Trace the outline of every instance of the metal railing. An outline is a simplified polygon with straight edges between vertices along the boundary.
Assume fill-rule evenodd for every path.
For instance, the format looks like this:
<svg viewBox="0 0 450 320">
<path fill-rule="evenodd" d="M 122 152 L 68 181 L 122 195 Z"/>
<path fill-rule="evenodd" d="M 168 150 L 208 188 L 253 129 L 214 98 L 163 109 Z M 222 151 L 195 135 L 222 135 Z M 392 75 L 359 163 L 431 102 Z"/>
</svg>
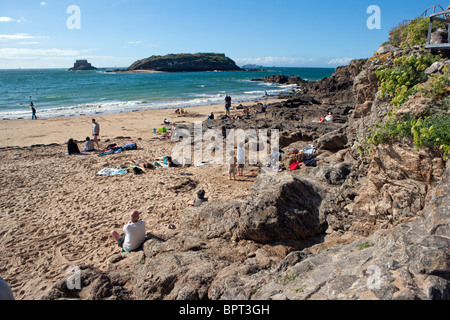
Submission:
<svg viewBox="0 0 450 320">
<path fill-rule="evenodd" d="M 433 12 L 435 13 L 429 15 L 430 21 L 428 33 L 426 46 L 424 47 L 431 49 L 450 49 L 450 10 L 443 10 L 439 12 Z M 447 43 L 435 44 L 431 44 L 431 37 L 434 25 L 435 22 L 439 22 L 439 21 L 444 23 L 444 25 L 448 32 Z"/>
<path fill-rule="evenodd" d="M 424 11 L 420 17 L 423 18 L 427 17 L 438 12 L 441 12 L 445 10 L 440 5 L 436 5 L 428 8 Z M 438 10 L 440 11 L 435 11 Z M 430 12 L 433 11 L 432 13 Z"/>
</svg>

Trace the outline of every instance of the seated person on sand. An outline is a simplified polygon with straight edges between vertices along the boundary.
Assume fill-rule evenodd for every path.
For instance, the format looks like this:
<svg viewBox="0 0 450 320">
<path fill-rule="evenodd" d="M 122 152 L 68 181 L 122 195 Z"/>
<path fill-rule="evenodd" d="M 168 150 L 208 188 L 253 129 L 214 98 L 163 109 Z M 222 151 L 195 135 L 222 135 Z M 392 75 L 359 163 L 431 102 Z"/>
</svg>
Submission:
<svg viewBox="0 0 450 320">
<path fill-rule="evenodd" d="M 165 119 L 164 122 L 165 125 L 170 125 L 170 121 L 167 119 Z"/>
<path fill-rule="evenodd" d="M 203 203 L 208 201 L 208 198 L 205 198 L 205 191 L 202 189 L 197 192 L 197 198 L 194 200 L 189 201 L 188 204 L 189 206 L 198 207 L 202 205 Z"/>
<path fill-rule="evenodd" d="M 113 239 L 117 241 L 118 246 L 127 252 L 133 251 L 140 248 L 144 241 L 146 236 L 145 225 L 145 221 L 140 220 L 140 216 L 139 211 L 135 210 L 130 213 L 130 221 L 124 226 L 123 230 L 124 234 L 120 235 L 117 231 L 111 231 L 111 235 Z"/>
<path fill-rule="evenodd" d="M 69 155 L 76 155 L 80 154 L 80 151 L 77 144 L 74 141 L 71 137 L 67 143 L 68 156 Z"/>
<path fill-rule="evenodd" d="M 86 143 L 85 141 L 84 151 L 86 152 L 90 152 L 95 151 L 95 149 L 94 142 L 89 138 L 91 137 L 86 137 Z"/>
<path fill-rule="evenodd" d="M 166 156 L 166 161 L 169 168 L 171 168 L 178 167 L 179 165 L 175 163 L 174 162 L 171 156 Z"/>
</svg>

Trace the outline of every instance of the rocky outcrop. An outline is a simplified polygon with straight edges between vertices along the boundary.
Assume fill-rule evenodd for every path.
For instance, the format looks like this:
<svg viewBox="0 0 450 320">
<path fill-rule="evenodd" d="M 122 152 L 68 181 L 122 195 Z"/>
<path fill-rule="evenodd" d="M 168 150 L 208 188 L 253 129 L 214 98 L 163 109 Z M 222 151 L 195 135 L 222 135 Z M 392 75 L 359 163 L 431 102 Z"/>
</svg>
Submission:
<svg viewBox="0 0 450 320">
<path fill-rule="evenodd" d="M 96 70 L 98 69 L 94 67 L 86 60 L 77 60 L 74 65 L 74 67 L 70 68 L 69 71 L 87 71 Z"/>
<path fill-rule="evenodd" d="M 338 68 L 332 77 L 314 83 L 302 82 L 302 92 L 281 103 L 269 104 L 266 113 L 235 121 L 211 120 L 204 122 L 203 130 L 214 128 L 223 133 L 230 129 L 280 129 L 280 147 L 286 151 L 292 148 L 299 150 L 306 145 L 312 144 L 317 147 L 317 157 L 321 159 L 317 167 L 304 167 L 289 173 L 258 175 L 249 197 L 225 203 L 208 203 L 196 208 L 188 208 L 183 212 L 177 233 L 167 239 L 150 236 L 142 251 L 125 256 L 118 255 L 110 259 L 110 272 L 90 271 L 83 274 L 86 288 L 76 293 L 65 290 L 64 281 L 57 283 L 46 299 L 64 298 L 205 300 L 234 299 L 326 299 L 376 299 L 385 300 L 408 299 L 450 299 L 450 235 L 450 164 L 445 164 L 438 151 L 424 148 L 416 152 L 411 141 L 403 140 L 373 147 L 370 154 L 359 154 L 357 148 L 372 127 L 392 108 L 388 97 L 381 98 L 375 72 L 381 65 L 389 65 L 401 53 L 419 51 L 414 48 L 400 49 L 392 44 L 381 47 L 371 59 L 354 61 L 346 67 Z M 397 112 L 419 114 L 429 106 L 429 101 L 414 95 Z M 330 109 L 335 117 L 335 123 L 320 123 L 316 120 Z M 118 277 L 116 273 L 126 261 L 131 262 L 132 272 Z M 283 163 L 288 163 L 290 155 L 282 156 Z M 132 293 L 125 289 L 132 287 Z"/>
<path fill-rule="evenodd" d="M 195 54 L 172 54 L 164 56 L 153 56 L 149 58 L 137 61 L 130 66 L 126 71 L 138 71 L 145 70 L 165 72 L 192 72 L 215 71 L 242 71 L 243 69 L 239 68 L 234 61 L 224 55 L 226 54 L 204 53 L 199 53 Z"/>
</svg>

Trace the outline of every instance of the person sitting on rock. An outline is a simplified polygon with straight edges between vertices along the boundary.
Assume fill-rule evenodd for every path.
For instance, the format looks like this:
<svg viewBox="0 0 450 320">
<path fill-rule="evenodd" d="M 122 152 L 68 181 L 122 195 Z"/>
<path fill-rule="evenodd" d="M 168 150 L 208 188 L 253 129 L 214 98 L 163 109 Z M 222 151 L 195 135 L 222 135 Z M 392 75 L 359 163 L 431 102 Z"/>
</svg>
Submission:
<svg viewBox="0 0 450 320">
<path fill-rule="evenodd" d="M 129 252 L 139 249 L 145 240 L 146 235 L 145 228 L 145 221 L 140 220 L 140 216 L 139 211 L 135 210 L 130 213 L 130 221 L 124 226 L 123 230 L 124 234 L 120 235 L 117 231 L 111 231 L 111 236 L 124 251 Z"/>
</svg>

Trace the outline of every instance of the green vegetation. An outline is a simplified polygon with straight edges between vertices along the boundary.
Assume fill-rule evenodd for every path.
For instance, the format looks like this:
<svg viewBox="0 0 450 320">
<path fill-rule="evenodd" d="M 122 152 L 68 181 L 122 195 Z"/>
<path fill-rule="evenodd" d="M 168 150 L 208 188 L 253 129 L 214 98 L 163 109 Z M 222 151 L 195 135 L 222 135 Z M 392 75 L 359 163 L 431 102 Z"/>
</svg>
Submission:
<svg viewBox="0 0 450 320">
<path fill-rule="evenodd" d="M 446 65 L 442 71 L 442 73 L 432 74 L 426 82 L 420 84 L 415 86 L 414 89 L 416 92 L 420 92 L 423 96 L 433 100 L 438 101 L 447 96 L 450 92 L 450 66 Z"/>
<path fill-rule="evenodd" d="M 390 32 L 390 38 L 388 43 L 401 47 L 406 47 L 410 46 L 423 45 L 426 43 L 428 32 L 430 20 L 429 18 L 422 18 L 420 17 L 413 20 L 409 23 L 405 21 L 395 28 Z M 436 22 L 433 27 L 433 31 L 440 27 L 444 28 L 443 22 Z"/>
<path fill-rule="evenodd" d="M 290 283 L 295 281 L 297 277 L 298 276 L 292 273 L 291 274 L 285 275 L 283 279 L 282 280 L 282 285 L 284 286 Z"/>
<path fill-rule="evenodd" d="M 363 250 L 368 248 L 374 246 L 374 244 L 369 242 L 364 242 L 366 243 L 363 243 L 358 246 L 359 250 Z"/>
<path fill-rule="evenodd" d="M 386 66 L 376 71 L 376 74 L 379 80 L 379 85 L 382 97 L 389 95 L 393 97 L 391 104 L 395 106 L 400 106 L 407 101 L 409 96 L 414 92 L 414 87 L 419 84 L 427 81 L 427 77 L 424 72 L 432 64 L 440 59 L 440 57 L 429 54 L 424 54 L 418 57 L 413 55 L 409 56 L 403 56 L 395 60 L 393 67 L 388 67 Z"/>
<path fill-rule="evenodd" d="M 405 115 L 403 118 L 399 119 L 390 118 L 381 125 L 377 123 L 371 135 L 366 139 L 365 143 L 375 145 L 392 142 L 401 138 L 408 138 L 414 141 L 415 150 L 419 150 L 421 147 L 425 146 L 442 150 L 444 160 L 447 160 L 448 156 L 450 153 L 450 117 L 444 113 L 438 113 L 428 117 L 416 119 L 410 114 Z"/>
</svg>

